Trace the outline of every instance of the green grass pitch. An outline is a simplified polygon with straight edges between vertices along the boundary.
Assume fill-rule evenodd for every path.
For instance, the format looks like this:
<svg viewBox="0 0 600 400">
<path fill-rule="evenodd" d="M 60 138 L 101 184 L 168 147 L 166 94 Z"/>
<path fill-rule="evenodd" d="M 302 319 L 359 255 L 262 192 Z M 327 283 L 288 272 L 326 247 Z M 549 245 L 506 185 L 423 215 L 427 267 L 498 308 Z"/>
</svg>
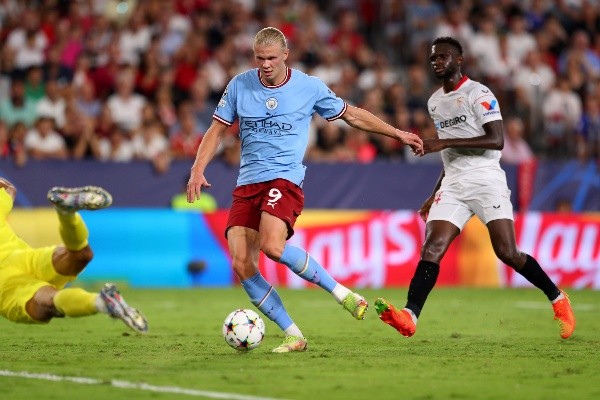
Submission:
<svg viewBox="0 0 600 400">
<path fill-rule="evenodd" d="M 561 340 L 549 303 L 539 291 L 530 289 L 434 289 L 420 319 L 416 335 L 408 340 L 379 320 L 372 306 L 363 322 L 354 320 L 322 290 L 279 290 L 287 309 L 309 340 L 309 351 L 292 354 L 273 354 L 269 351 L 279 344 L 284 336 L 271 321 L 266 320 L 266 336 L 260 347 L 248 353 L 239 353 L 227 346 L 221 335 L 222 320 L 234 308 L 253 308 L 242 289 L 149 290 L 121 288 L 127 301 L 144 312 L 150 322 L 150 333 L 144 337 L 128 331 L 121 322 L 99 316 L 77 319 L 54 320 L 47 326 L 18 325 L 0 319 L 0 391 L 0 399 L 172 399 L 203 398 L 203 391 L 224 394 L 223 399 L 233 394 L 275 399 L 551 399 L 600 399 L 600 291 L 570 291 L 577 319 L 575 335 L 569 340 Z M 6 371 L 39 373 L 96 379 L 96 384 L 8 377 Z M 371 304 L 381 295 L 400 307 L 405 303 L 406 288 L 388 290 L 361 290 Z M 112 386 L 115 381 L 143 383 L 160 388 L 180 388 L 178 394 Z"/>
</svg>

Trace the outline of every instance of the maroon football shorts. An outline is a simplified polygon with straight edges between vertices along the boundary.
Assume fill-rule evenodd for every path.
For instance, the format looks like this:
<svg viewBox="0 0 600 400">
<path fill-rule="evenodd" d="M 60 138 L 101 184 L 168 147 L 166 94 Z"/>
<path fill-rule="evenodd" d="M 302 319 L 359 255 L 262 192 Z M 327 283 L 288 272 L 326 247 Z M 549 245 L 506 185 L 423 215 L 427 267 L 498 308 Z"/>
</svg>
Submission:
<svg viewBox="0 0 600 400">
<path fill-rule="evenodd" d="M 253 229 L 258 231 L 262 211 L 266 212 L 284 221 L 288 227 L 288 239 L 294 234 L 293 228 L 297 218 L 301 214 L 304 204 L 304 196 L 302 188 L 291 182 L 284 179 L 276 179 L 270 181 L 239 186 L 233 192 L 233 201 L 229 214 L 225 236 L 227 236 L 228 229 L 234 226 L 241 226 Z"/>
</svg>

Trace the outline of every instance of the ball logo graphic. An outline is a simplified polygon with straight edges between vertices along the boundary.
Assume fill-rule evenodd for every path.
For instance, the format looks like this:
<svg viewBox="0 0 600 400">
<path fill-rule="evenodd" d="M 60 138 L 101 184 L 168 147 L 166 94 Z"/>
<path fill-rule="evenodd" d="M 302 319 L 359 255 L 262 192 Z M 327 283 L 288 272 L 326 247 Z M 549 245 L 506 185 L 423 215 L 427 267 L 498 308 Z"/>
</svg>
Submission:
<svg viewBox="0 0 600 400">
<path fill-rule="evenodd" d="M 267 99 L 265 104 L 268 109 L 270 110 L 274 110 L 278 105 L 278 103 L 276 99 L 271 97 L 272 98 Z"/>
</svg>

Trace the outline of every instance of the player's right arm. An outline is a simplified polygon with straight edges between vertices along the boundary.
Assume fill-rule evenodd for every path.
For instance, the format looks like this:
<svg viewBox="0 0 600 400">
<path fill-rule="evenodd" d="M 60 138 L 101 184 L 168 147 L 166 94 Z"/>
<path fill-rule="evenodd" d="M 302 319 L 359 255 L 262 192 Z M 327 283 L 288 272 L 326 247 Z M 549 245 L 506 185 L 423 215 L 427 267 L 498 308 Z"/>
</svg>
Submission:
<svg viewBox="0 0 600 400">
<path fill-rule="evenodd" d="M 225 132 L 229 126 L 217 119 L 213 119 L 212 123 L 203 137 L 200 145 L 193 165 L 191 169 L 190 178 L 187 185 L 187 200 L 190 204 L 200 197 L 201 191 L 203 187 L 210 187 L 211 185 L 206 179 L 204 175 L 205 168 L 214 156 Z"/>
</svg>

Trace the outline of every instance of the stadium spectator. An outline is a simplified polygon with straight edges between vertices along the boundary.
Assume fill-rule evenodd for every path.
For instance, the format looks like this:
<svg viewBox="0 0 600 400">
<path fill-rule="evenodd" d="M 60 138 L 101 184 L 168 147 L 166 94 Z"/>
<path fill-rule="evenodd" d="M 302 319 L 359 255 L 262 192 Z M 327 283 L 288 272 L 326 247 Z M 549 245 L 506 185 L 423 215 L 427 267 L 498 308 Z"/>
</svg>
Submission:
<svg viewBox="0 0 600 400">
<path fill-rule="evenodd" d="M 558 17 L 554 14 L 549 14 L 546 19 L 541 29 L 536 36 L 539 48 L 541 41 L 545 42 L 545 46 L 549 51 L 543 54 L 542 61 L 551 66 L 554 71 L 558 71 L 558 57 L 568 45 L 569 35 L 567 31 L 561 23 Z M 541 36 L 544 39 L 540 40 Z"/>
<path fill-rule="evenodd" d="M 535 158 L 531 149 L 524 137 L 524 126 L 523 121 L 515 117 L 507 119 L 504 134 L 504 146 L 501 151 L 501 161 L 504 163 L 517 165 L 535 160 Z"/>
<path fill-rule="evenodd" d="M 577 131 L 577 158 L 582 161 L 585 161 L 589 159 L 595 160 L 596 162 L 600 161 L 600 101 L 593 95 L 590 94 L 586 96 L 584 103 L 584 108 Z"/>
<path fill-rule="evenodd" d="M 135 8 L 127 23 L 127 27 L 122 31 L 119 37 L 119 46 L 121 57 L 121 62 L 126 64 L 138 66 L 139 65 L 141 57 L 151 44 L 151 29 L 146 23 L 142 8 Z"/>
<path fill-rule="evenodd" d="M 102 108 L 94 126 L 94 135 L 101 139 L 110 137 L 112 133 L 116 128 L 116 125 L 112 117 L 112 113 L 110 109 L 107 104 L 104 104 Z"/>
<path fill-rule="evenodd" d="M 157 46 L 158 41 L 156 37 L 154 37 L 147 51 L 140 55 L 141 61 L 138 70 L 137 68 L 136 85 L 136 91 L 149 99 L 153 99 L 154 95 L 160 84 L 160 76 L 163 68 L 160 63 L 160 57 L 159 50 Z"/>
<path fill-rule="evenodd" d="M 383 53 L 375 53 L 369 52 L 368 57 L 369 61 L 359 74 L 357 83 L 360 90 L 367 91 L 376 88 L 384 90 L 388 89 L 393 84 L 398 81 L 398 75 L 388 63 L 387 59 Z"/>
<path fill-rule="evenodd" d="M 167 170 L 170 162 L 169 147 L 169 143 L 166 137 L 165 127 L 157 120 L 144 123 L 133 135 L 132 143 L 136 159 L 150 161 L 154 167 L 156 172 L 162 173 Z"/>
<path fill-rule="evenodd" d="M 172 127 L 177 123 L 177 113 L 175 104 L 173 100 L 172 95 L 170 88 L 165 86 L 161 86 L 156 93 L 156 111 L 157 117 L 161 122 L 168 130 Z"/>
<path fill-rule="evenodd" d="M 239 167 L 241 160 L 241 143 L 240 138 L 237 134 L 227 133 L 226 134 L 222 141 L 221 146 L 221 150 L 218 154 L 219 159 L 223 161 L 227 165 L 233 167 Z M 231 132 L 233 128 L 229 128 L 229 132 Z"/>
<path fill-rule="evenodd" d="M 65 115 L 65 121 L 63 126 L 59 131 L 59 132 L 65 140 L 69 155 L 69 157 L 74 157 L 74 151 L 78 144 L 81 141 L 84 130 L 92 127 L 92 123 L 86 121 L 90 119 L 80 112 L 75 102 L 75 98 L 70 98 L 66 103 L 64 115 Z"/>
<path fill-rule="evenodd" d="M 198 58 L 198 36 L 195 32 L 190 32 L 187 37 L 185 42 L 179 49 L 173 58 L 174 62 L 174 85 L 175 101 L 179 101 L 187 97 L 190 89 L 197 77 L 199 72 L 200 66 Z M 214 71 L 216 80 L 223 79 Z M 206 65 L 203 67 L 207 68 L 210 66 Z M 222 49 L 218 52 L 222 53 Z"/>
<path fill-rule="evenodd" d="M 36 105 L 36 116 L 44 116 L 51 117 L 55 123 L 55 127 L 59 130 L 63 128 L 65 121 L 65 111 L 66 103 L 62 93 L 63 87 L 62 89 L 58 81 L 54 80 L 50 80 L 46 82 L 45 89 L 45 96 L 38 101 Z"/>
<path fill-rule="evenodd" d="M 33 101 L 28 101 L 25 96 L 25 86 L 23 80 L 13 79 L 10 88 L 10 97 L 0 99 L 0 119 L 7 123 L 9 127 L 18 122 L 23 122 L 28 127 L 32 125 L 36 119 L 36 105 Z"/>
<path fill-rule="evenodd" d="M 39 66 L 35 66 L 28 69 L 26 73 L 24 81 L 25 89 L 25 96 L 26 100 L 32 103 L 36 103 L 45 96 L 45 82 L 43 78 L 43 71 Z"/>
<path fill-rule="evenodd" d="M 101 101 L 96 97 L 95 88 L 91 80 L 83 79 L 80 85 L 73 84 L 71 89 L 75 91 L 75 97 L 74 101 L 78 111 L 84 116 L 96 120 L 101 114 L 103 105 Z"/>
<path fill-rule="evenodd" d="M 73 111 L 75 106 L 67 106 L 67 122 L 63 131 L 63 134 L 72 142 L 71 149 L 71 157 L 76 160 L 85 159 L 93 159 L 98 158 L 99 151 L 99 138 L 95 135 L 94 128 L 95 122 L 93 119 Z"/>
<path fill-rule="evenodd" d="M 440 23 L 444 15 L 444 11 L 442 5 L 435 1 L 427 0 L 418 0 L 406 4 L 406 20 L 408 25 L 406 28 L 408 39 L 407 43 L 411 53 L 409 61 L 415 61 L 415 54 L 413 53 L 423 49 L 434 34 L 434 30 Z"/>
<path fill-rule="evenodd" d="M 123 68 L 120 62 L 120 55 L 118 46 L 116 40 L 109 42 L 106 48 L 101 50 L 100 54 L 96 55 L 96 60 L 94 60 L 94 67 L 91 74 L 91 78 L 95 86 L 95 90 L 98 97 L 104 101 L 115 91 L 117 84 L 117 78 Z"/>
<path fill-rule="evenodd" d="M 446 7 L 444 18 L 440 24 L 436 28 L 433 36 L 437 37 L 450 36 L 454 37 L 463 42 L 468 42 L 474 33 L 473 28 L 468 19 L 468 13 L 467 4 L 462 4 L 458 2 L 450 2 Z"/>
<path fill-rule="evenodd" d="M 430 65 L 436 77 L 443 83 L 442 87 L 433 93 L 428 102 L 431 117 L 437 122 L 438 138 L 424 140 L 425 153 L 442 152 L 444 167 L 432 194 L 423 204 L 419 213 L 426 222 L 425 240 L 421 250 L 421 258 L 411 279 L 405 308 L 399 310 L 382 298 L 376 299 L 375 308 L 381 320 L 394 328 L 404 336 L 409 337 L 415 335 L 417 322 L 429 294 L 434 287 L 440 271 L 440 262 L 450 245 L 474 214 L 487 226 L 493 248 L 498 258 L 543 292 L 551 303 L 560 326 L 560 334 L 563 339 L 570 337 L 575 330 L 575 318 L 567 295 L 556 286 L 534 258 L 520 251 L 517 247 L 514 230 L 513 211 L 505 175 L 499 164 L 503 142 L 502 118 L 499 106 L 492 92 L 486 86 L 471 80 L 462 72 L 463 50 L 460 42 L 450 37 L 441 37 L 433 41 L 429 54 Z M 444 117 L 451 115 L 465 115 L 465 122 L 456 124 L 444 124 Z"/>
<path fill-rule="evenodd" d="M 200 132 L 205 132 L 209 127 L 212 120 L 212 115 L 217 104 L 216 102 L 210 98 L 210 89 L 208 81 L 210 79 L 200 74 L 190 89 L 190 97 L 189 99 L 191 111 L 194 115 L 196 127 Z"/>
<path fill-rule="evenodd" d="M 63 20 L 59 25 L 58 35 L 58 41 L 56 45 L 60 50 L 60 65 L 71 73 L 71 75 L 75 67 L 80 54 L 83 52 L 83 40 L 84 38 L 82 26 L 75 24 L 70 24 L 67 20 Z"/>
<path fill-rule="evenodd" d="M 346 9 L 337 14 L 337 21 L 329 38 L 329 42 L 339 50 L 341 54 L 341 57 L 356 60 L 359 49 L 364 46 L 366 41 L 359 29 L 359 18 L 357 14 L 354 10 Z"/>
<path fill-rule="evenodd" d="M 527 29 L 534 33 L 540 31 L 543 25 L 547 15 L 549 14 L 551 3 L 544 0 L 533 0 L 529 3 L 529 7 L 524 10 L 524 16 L 526 23 Z"/>
<path fill-rule="evenodd" d="M 405 79 L 406 83 L 405 103 L 404 105 L 411 111 L 416 112 L 419 110 L 426 110 L 427 106 L 427 94 L 430 88 L 425 70 L 423 69 L 421 65 L 415 64 L 411 64 L 407 69 Z"/>
<path fill-rule="evenodd" d="M 308 148 L 306 156 L 306 161 L 317 162 L 349 162 L 355 160 L 355 155 L 349 147 L 345 146 L 346 130 L 343 124 L 334 122 L 332 123 L 323 123 L 317 128 L 316 135 L 316 139 L 314 144 Z"/>
<path fill-rule="evenodd" d="M 357 319 L 363 319 L 368 304 L 364 298 L 336 282 L 319 263 L 304 250 L 285 243 L 293 234 L 293 226 L 303 207 L 302 186 L 305 168 L 301 163 L 305 153 L 308 140 L 307 129 L 314 112 L 331 121 L 341 118 L 352 127 L 396 138 L 411 146 L 417 153 L 421 153 L 422 142 L 417 136 L 396 129 L 364 110 L 348 105 L 327 88 L 322 81 L 286 66 L 288 50 L 285 36 L 277 28 L 267 27 L 256 33 L 253 49 L 256 68 L 237 75 L 229 83 L 214 114 L 214 121 L 204 136 L 193 165 L 187 188 L 188 201 L 192 202 L 199 197 L 203 188 L 211 186 L 204 175 L 206 166 L 214 156 L 220 141 L 229 126 L 240 119 L 240 136 L 243 143 L 240 171 L 227 224 L 226 234 L 231 255 L 233 269 L 254 305 L 279 326 L 286 336 L 284 342 L 272 351 L 279 353 L 306 350 L 307 342 L 303 334 L 287 313 L 277 292 L 262 276 L 258 269 L 258 259 L 260 250 L 272 260 L 282 263 L 303 279 L 318 285 L 333 295 L 336 300 Z M 271 117 L 265 120 L 265 113 Z"/>
<path fill-rule="evenodd" d="M 513 78 L 517 101 L 511 106 L 514 108 L 528 109 L 528 113 L 527 118 L 529 122 L 528 130 L 531 134 L 529 141 L 535 150 L 544 148 L 543 141 L 543 125 L 542 104 L 543 100 L 554 85 L 556 78 L 555 72 L 546 64 L 542 61 L 540 53 L 536 50 L 529 53 L 526 57 L 526 63 L 518 69 Z"/>
<path fill-rule="evenodd" d="M 86 53 L 80 53 L 75 62 L 75 66 L 73 69 L 71 83 L 75 90 L 86 84 L 93 84 L 94 82 L 92 78 L 92 67 L 91 63 L 90 54 Z M 96 89 L 94 86 L 94 96 L 96 96 Z"/>
<path fill-rule="evenodd" d="M 115 124 L 127 131 L 132 131 L 140 127 L 142 120 L 142 110 L 147 101 L 144 97 L 134 92 L 135 78 L 135 70 L 131 67 L 126 67 L 119 73 L 116 84 L 116 92 L 107 98 L 107 104 L 110 109 L 113 120 Z"/>
<path fill-rule="evenodd" d="M 197 153 L 198 148 L 202 140 L 203 132 L 197 129 L 196 128 L 195 120 L 193 116 L 190 112 L 182 112 L 180 118 L 179 130 L 171 135 L 170 146 L 171 155 L 176 159 L 194 159 Z"/>
<path fill-rule="evenodd" d="M 40 28 L 39 23 L 39 17 L 34 9 L 26 8 L 19 20 L 21 26 L 11 31 L 6 40 L 6 45 L 12 49 L 15 53 L 15 68 L 23 71 L 27 68 L 34 65 L 41 65 L 44 60 L 44 52 L 49 43 L 44 33 Z"/>
<path fill-rule="evenodd" d="M 317 77 L 329 86 L 340 82 L 341 74 L 342 65 L 339 61 L 341 55 L 339 50 L 336 46 L 332 48 L 321 48 L 318 54 L 320 62 L 311 70 L 311 74 Z"/>
<path fill-rule="evenodd" d="M 10 133 L 8 128 L 4 122 L 0 120 L 0 159 L 5 159 L 10 156 L 12 152 L 11 150 Z"/>
<path fill-rule="evenodd" d="M 528 53 L 537 49 L 537 45 L 535 37 L 532 33 L 527 30 L 527 21 L 522 13 L 515 13 L 509 17 L 509 29 L 506 36 L 507 53 L 516 60 L 517 63 L 522 63 Z"/>
<path fill-rule="evenodd" d="M 190 16 L 195 21 L 200 15 L 209 20 L 212 17 L 207 13 L 191 13 L 186 16 L 175 11 L 172 2 L 166 2 L 160 3 L 156 2 L 153 6 L 157 6 L 155 10 L 150 9 L 148 14 L 150 18 L 154 20 L 153 29 L 159 36 L 159 47 L 161 56 L 171 60 L 183 44 L 189 32 L 192 28 L 192 21 L 190 21 Z"/>
<path fill-rule="evenodd" d="M 591 47 L 589 34 L 583 30 L 578 30 L 570 36 L 571 45 L 564 50 L 560 56 L 558 65 L 560 73 L 566 73 L 569 59 L 574 59 L 581 70 L 589 79 L 594 79 L 600 76 L 600 55 L 594 52 Z"/>
<path fill-rule="evenodd" d="M 471 66 L 470 75 L 480 77 L 484 80 L 490 76 L 500 62 L 501 57 L 500 48 L 500 41 L 498 33 L 498 28 L 490 17 L 486 15 L 479 17 L 478 30 L 466 43 L 470 53 L 467 59 Z"/>
<path fill-rule="evenodd" d="M 45 82 L 52 80 L 57 81 L 64 85 L 72 81 L 73 79 L 73 71 L 65 66 L 62 65 L 60 57 L 61 57 L 61 48 L 55 45 L 56 46 L 50 46 L 46 52 L 45 60 L 42 66 L 43 76 Z"/>
<path fill-rule="evenodd" d="M 78 210 L 96 210 L 108 207 L 113 202 L 110 194 L 100 187 L 69 188 L 55 187 L 48 192 L 48 199 L 55 206 L 59 224 L 59 232 L 64 244 L 60 246 L 33 248 L 23 241 L 12 229 L 7 220 L 16 196 L 16 187 L 6 180 L 0 177 L 0 234 L 2 245 L 0 252 L 0 285 L 2 289 L 2 298 L 0 304 L 0 314 L 12 322 L 36 324 L 49 323 L 53 318 L 86 316 L 102 313 L 122 321 L 134 331 L 145 334 L 149 328 L 143 315 L 124 301 L 114 284 L 106 284 L 99 293 L 91 293 L 79 288 L 65 286 L 75 280 L 92 259 L 93 254 L 88 242 L 88 230 Z"/>
<path fill-rule="evenodd" d="M 11 151 L 14 157 L 15 164 L 20 167 L 25 166 L 28 158 L 25 144 L 25 140 L 27 133 L 27 128 L 23 122 L 17 122 L 11 127 L 9 131 L 10 143 Z"/>
<path fill-rule="evenodd" d="M 130 136 L 130 133 L 118 126 L 114 126 L 107 137 L 100 138 L 97 148 L 97 152 L 94 156 L 101 161 L 121 162 L 122 163 L 131 161 L 135 159 L 135 149 Z"/>
<path fill-rule="evenodd" d="M 28 156 L 35 159 L 66 159 L 69 155 L 67 146 L 63 137 L 54 129 L 55 125 L 53 118 L 42 114 L 37 120 L 34 127 L 27 132 L 24 143 Z"/>
<path fill-rule="evenodd" d="M 581 101 L 577 94 L 571 89 L 568 76 L 560 76 L 557 81 L 554 88 L 552 88 L 542 102 L 542 110 L 544 118 L 544 145 L 547 153 L 554 157 L 558 157 L 562 158 L 575 155 L 575 140 L 576 130 L 581 118 L 582 110 L 582 106 Z"/>
</svg>

